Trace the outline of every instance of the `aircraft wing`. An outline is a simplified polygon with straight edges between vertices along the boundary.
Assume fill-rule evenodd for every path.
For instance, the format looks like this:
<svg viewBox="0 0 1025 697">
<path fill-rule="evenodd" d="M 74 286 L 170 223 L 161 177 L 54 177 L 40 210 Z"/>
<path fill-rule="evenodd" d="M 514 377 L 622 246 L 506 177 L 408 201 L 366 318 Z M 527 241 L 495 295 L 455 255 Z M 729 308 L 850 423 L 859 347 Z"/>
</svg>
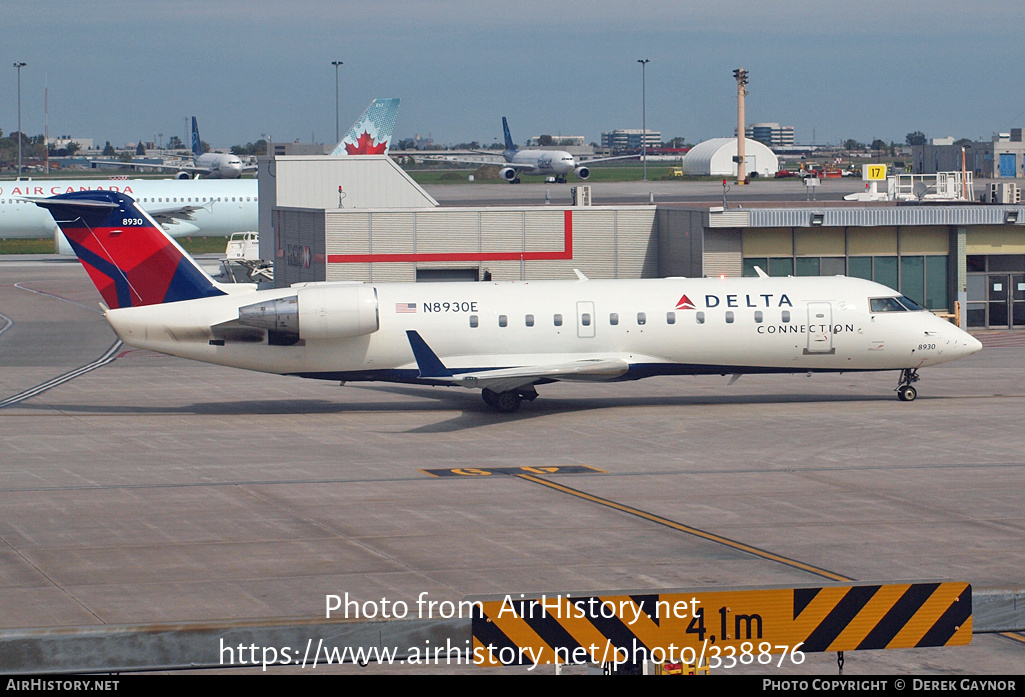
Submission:
<svg viewBox="0 0 1025 697">
<path fill-rule="evenodd" d="M 628 362 L 620 358 L 586 359 L 558 364 L 538 365 L 459 373 L 452 376 L 451 381 L 455 384 L 470 388 L 486 388 L 499 392 L 527 386 L 542 380 L 583 381 L 599 381 L 621 376 L 630 368 Z"/>
<path fill-rule="evenodd" d="M 503 159 L 497 159 L 489 161 L 481 160 L 473 160 L 441 156 L 425 156 L 419 159 L 424 161 L 439 162 L 446 162 L 475 165 L 479 166 L 488 165 L 493 165 L 518 169 L 531 169 L 535 166 L 527 164 L 515 164 L 508 162 Z"/>
<path fill-rule="evenodd" d="M 197 205 L 175 205 L 177 206 L 166 205 L 162 206 L 150 204 L 140 207 L 144 208 L 156 221 L 162 225 L 172 224 L 179 220 L 184 220 L 191 221 L 195 219 L 194 213 L 204 207 Z"/>
<path fill-rule="evenodd" d="M 515 389 L 536 383 L 541 380 L 584 381 L 598 381 L 611 379 L 625 374 L 629 368 L 628 360 L 615 356 L 583 359 L 551 364 L 526 365 L 515 367 L 456 372 L 447 368 L 416 331 L 408 330 L 407 336 L 419 369 L 421 378 L 445 382 L 469 388 L 487 388 L 497 392 Z"/>
<path fill-rule="evenodd" d="M 582 161 L 578 161 L 577 164 L 586 166 L 587 165 L 604 162 L 617 160 L 632 159 L 639 159 L 641 155 L 628 155 L 624 156 L 619 156 L 602 158 L 590 159 Z"/>
<path fill-rule="evenodd" d="M 197 167 L 189 164 L 164 164 L 144 163 L 124 162 L 117 160 L 92 160 L 90 164 L 95 165 L 142 168 L 148 168 L 170 170 L 181 172 L 186 172 L 196 175 L 208 175 L 213 171 L 208 168 Z"/>
</svg>

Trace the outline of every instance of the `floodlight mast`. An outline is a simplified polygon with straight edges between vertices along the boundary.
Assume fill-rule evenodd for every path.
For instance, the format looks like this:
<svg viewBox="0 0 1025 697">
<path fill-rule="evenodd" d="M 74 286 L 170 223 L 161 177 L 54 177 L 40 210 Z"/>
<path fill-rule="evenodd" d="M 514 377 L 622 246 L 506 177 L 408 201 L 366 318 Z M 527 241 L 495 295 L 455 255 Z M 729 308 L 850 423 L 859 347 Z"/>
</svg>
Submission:
<svg viewBox="0 0 1025 697">
<path fill-rule="evenodd" d="M 25 62 L 13 62 L 13 66 L 17 71 L 17 95 L 18 127 L 18 180 L 22 177 L 23 162 L 22 153 L 22 143 L 23 139 L 21 119 L 21 69 L 27 65 Z"/>
<path fill-rule="evenodd" d="M 742 185 L 746 183 L 745 144 L 746 139 L 745 112 L 745 97 L 747 93 L 746 86 L 748 82 L 748 71 L 740 67 L 732 72 L 737 82 L 738 96 L 738 116 L 737 139 L 738 146 L 737 163 L 737 184 Z"/>
</svg>

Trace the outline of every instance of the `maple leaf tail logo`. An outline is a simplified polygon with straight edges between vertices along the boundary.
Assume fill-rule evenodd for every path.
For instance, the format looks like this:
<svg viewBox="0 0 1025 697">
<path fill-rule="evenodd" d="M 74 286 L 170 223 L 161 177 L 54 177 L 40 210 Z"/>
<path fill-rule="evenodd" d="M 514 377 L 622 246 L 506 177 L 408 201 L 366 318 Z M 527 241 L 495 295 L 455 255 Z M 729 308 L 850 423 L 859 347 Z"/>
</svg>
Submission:
<svg viewBox="0 0 1025 697">
<path fill-rule="evenodd" d="M 345 146 L 346 153 L 350 155 L 367 154 L 384 154 L 387 149 L 387 140 L 380 143 L 375 143 L 373 137 L 366 130 L 360 135 L 356 144 L 346 143 Z"/>
<path fill-rule="evenodd" d="M 684 294 L 680 299 L 676 305 L 676 309 L 687 310 L 692 310 L 696 309 L 696 308 L 692 301 Z"/>
</svg>

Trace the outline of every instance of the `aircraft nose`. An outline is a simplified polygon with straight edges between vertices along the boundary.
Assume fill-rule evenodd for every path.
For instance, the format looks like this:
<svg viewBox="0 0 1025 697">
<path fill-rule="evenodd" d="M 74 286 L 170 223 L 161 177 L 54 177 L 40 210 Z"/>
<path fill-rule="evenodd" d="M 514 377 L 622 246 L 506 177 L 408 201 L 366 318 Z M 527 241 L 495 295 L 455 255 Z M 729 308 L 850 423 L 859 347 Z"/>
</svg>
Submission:
<svg viewBox="0 0 1025 697">
<path fill-rule="evenodd" d="M 966 335 L 963 341 L 964 350 L 962 355 L 967 356 L 976 353 L 982 349 L 982 343 L 975 337 L 966 334 Z"/>
</svg>

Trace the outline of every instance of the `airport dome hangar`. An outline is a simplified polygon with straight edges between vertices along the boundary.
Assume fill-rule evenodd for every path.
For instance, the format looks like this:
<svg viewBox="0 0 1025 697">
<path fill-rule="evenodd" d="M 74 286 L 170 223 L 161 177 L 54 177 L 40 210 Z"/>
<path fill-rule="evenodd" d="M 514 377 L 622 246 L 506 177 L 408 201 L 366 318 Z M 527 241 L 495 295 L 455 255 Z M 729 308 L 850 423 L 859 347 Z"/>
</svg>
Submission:
<svg viewBox="0 0 1025 697">
<path fill-rule="evenodd" d="M 737 164 L 733 159 L 738 153 L 738 138 L 716 138 L 704 141 L 693 147 L 684 157 L 682 166 L 684 175 L 723 176 L 737 176 Z M 778 159 L 771 149 L 762 143 L 745 137 L 745 150 L 746 170 L 749 176 L 755 173 L 759 176 L 768 177 L 774 176 L 779 167 Z"/>
</svg>

